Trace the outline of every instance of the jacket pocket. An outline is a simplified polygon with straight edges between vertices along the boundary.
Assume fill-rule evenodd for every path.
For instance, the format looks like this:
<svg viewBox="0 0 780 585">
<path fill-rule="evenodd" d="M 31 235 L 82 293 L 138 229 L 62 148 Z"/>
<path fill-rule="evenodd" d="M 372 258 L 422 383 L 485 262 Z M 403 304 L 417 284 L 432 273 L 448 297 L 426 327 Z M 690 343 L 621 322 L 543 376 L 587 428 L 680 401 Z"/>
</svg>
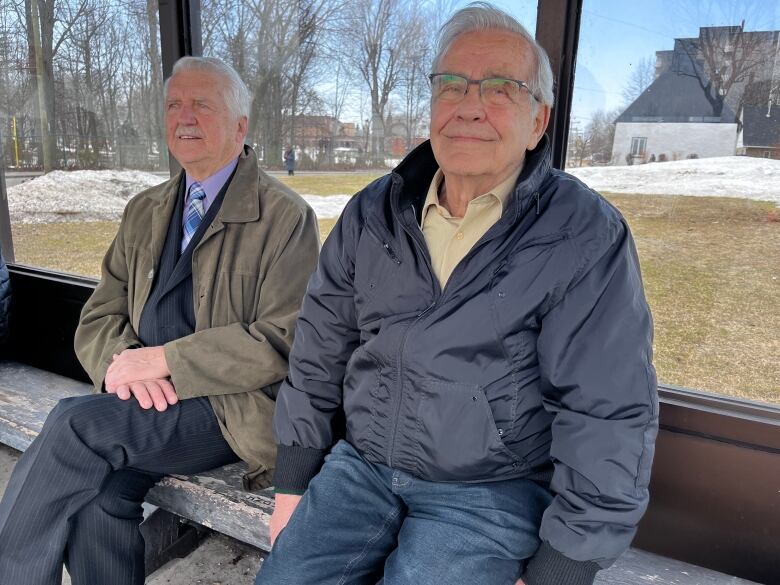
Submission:
<svg viewBox="0 0 780 585">
<path fill-rule="evenodd" d="M 418 471 L 420 476 L 433 481 L 460 481 L 464 482 L 498 478 L 519 473 L 527 467 L 524 460 L 505 446 L 500 436 L 485 394 L 479 386 L 435 380 L 423 380 L 419 386 L 415 437 Z"/>
<path fill-rule="evenodd" d="M 362 236 L 359 243 L 355 269 L 355 277 L 356 299 L 359 303 L 368 301 L 380 290 L 385 292 L 385 284 L 390 276 L 397 274 L 398 268 L 402 262 L 397 247 L 389 233 L 375 226 L 371 226 L 367 223 L 364 227 Z"/>
</svg>

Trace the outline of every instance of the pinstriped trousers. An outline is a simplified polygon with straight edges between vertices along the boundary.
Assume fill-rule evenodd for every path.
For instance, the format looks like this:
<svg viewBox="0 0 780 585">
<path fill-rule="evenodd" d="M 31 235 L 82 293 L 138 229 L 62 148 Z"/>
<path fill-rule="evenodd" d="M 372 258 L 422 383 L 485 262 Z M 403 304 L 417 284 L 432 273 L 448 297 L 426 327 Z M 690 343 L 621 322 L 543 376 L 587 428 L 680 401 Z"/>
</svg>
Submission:
<svg viewBox="0 0 780 585">
<path fill-rule="evenodd" d="M 17 463 L 0 505 L 0 585 L 61 585 L 63 563 L 67 564 L 73 585 L 139 585 L 144 583 L 144 543 L 138 527 L 142 518 L 141 504 L 148 490 L 166 473 L 187 474 L 196 473 L 235 461 L 237 457 L 223 438 L 207 397 L 184 400 L 162 412 L 142 409 L 134 399 L 123 401 L 109 393 L 64 399 L 49 414 L 41 432 Z"/>
</svg>

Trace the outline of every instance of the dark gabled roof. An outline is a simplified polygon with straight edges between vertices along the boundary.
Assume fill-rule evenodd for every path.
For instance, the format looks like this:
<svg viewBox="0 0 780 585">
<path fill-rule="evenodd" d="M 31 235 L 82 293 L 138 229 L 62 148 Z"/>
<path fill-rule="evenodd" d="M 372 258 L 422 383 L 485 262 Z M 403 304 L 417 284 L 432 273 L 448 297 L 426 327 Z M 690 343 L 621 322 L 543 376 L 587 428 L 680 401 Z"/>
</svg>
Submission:
<svg viewBox="0 0 780 585">
<path fill-rule="evenodd" d="M 725 102 L 719 117 L 713 110 L 713 107 L 696 77 L 691 75 L 684 75 L 668 70 L 660 75 L 617 119 L 616 123 L 647 122 L 710 122 L 733 123 L 737 120 L 734 112 Z"/>
<path fill-rule="evenodd" d="M 743 108 L 743 145 L 746 147 L 772 147 L 776 148 L 780 146 L 780 106 L 773 105 L 771 111 L 771 115 L 767 116 L 768 107 L 764 106 L 747 106 Z"/>
</svg>

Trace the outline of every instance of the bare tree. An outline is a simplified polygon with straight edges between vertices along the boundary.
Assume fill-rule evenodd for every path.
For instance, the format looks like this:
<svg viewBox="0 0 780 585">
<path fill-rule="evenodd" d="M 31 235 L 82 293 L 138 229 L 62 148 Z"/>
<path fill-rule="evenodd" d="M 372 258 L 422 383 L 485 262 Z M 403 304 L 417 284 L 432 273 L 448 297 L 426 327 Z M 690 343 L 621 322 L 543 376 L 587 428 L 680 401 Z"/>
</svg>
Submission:
<svg viewBox="0 0 780 585">
<path fill-rule="evenodd" d="M 409 0 L 355 0 L 349 4 L 348 26 L 343 32 L 343 45 L 346 57 L 351 63 L 368 88 L 371 100 L 371 151 L 375 158 L 384 151 L 384 127 L 387 106 L 391 95 L 401 82 L 404 67 L 408 59 L 409 49 L 414 43 L 414 27 L 409 27 L 410 4 Z"/>
<path fill-rule="evenodd" d="M 697 26 L 714 18 L 723 22 L 734 23 L 729 26 L 700 27 L 698 37 L 675 39 L 675 54 L 680 56 L 672 65 L 674 72 L 695 78 L 712 109 L 712 116 L 720 117 L 726 104 L 732 109 L 740 125 L 739 117 L 747 87 L 751 82 L 769 78 L 772 74 L 766 67 L 771 67 L 776 50 L 775 43 L 776 35 L 771 32 L 754 32 L 745 30 L 747 21 L 758 31 L 767 30 L 771 22 L 765 3 L 761 0 L 743 0 L 739 2 L 731 2 L 727 0 L 693 0 L 683 3 L 675 3 L 671 8 L 669 16 L 681 22 Z"/>
<path fill-rule="evenodd" d="M 620 113 L 620 109 L 611 111 L 597 110 L 592 114 L 585 131 L 589 148 L 589 155 L 593 163 L 606 163 L 611 160 L 611 156 L 616 126 L 615 121 Z"/>
<path fill-rule="evenodd" d="M 744 22 L 738 26 L 702 28 L 698 38 L 690 39 L 677 39 L 676 43 L 687 62 L 677 63 L 677 73 L 695 78 L 712 108 L 713 116 L 720 117 L 733 88 L 738 85 L 743 87 L 751 78 L 751 74 L 759 69 L 768 56 L 766 39 L 761 34 L 744 32 Z M 735 104 L 735 112 L 738 112 L 741 100 L 737 98 L 739 102 Z"/>
<path fill-rule="evenodd" d="M 35 86 L 38 97 L 41 139 L 41 156 L 45 172 L 52 170 L 56 164 L 56 143 L 55 139 L 56 115 L 54 93 L 54 60 L 63 42 L 67 39 L 74 24 L 81 16 L 86 6 L 86 2 L 78 2 L 73 6 L 68 3 L 59 3 L 54 0 L 24 0 L 23 11 L 29 50 L 29 68 L 35 81 Z M 16 5 L 14 10 L 21 11 L 22 7 Z M 67 9 L 67 14 L 63 14 L 63 9 Z"/>
<path fill-rule="evenodd" d="M 653 81 L 655 68 L 654 61 L 649 58 L 642 58 L 632 66 L 631 72 L 622 93 L 624 102 L 627 107 L 633 102 L 646 90 Z"/>
</svg>

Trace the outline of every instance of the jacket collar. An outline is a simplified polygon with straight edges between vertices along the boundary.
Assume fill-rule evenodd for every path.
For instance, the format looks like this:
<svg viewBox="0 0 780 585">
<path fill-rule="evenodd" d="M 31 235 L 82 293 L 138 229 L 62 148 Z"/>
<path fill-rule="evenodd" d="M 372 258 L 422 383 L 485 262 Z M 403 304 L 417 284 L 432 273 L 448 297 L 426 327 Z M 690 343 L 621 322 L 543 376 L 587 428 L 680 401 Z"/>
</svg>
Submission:
<svg viewBox="0 0 780 585">
<path fill-rule="evenodd" d="M 256 154 L 252 148 L 246 145 L 239 157 L 237 166 L 221 207 L 215 220 L 224 223 L 243 223 L 257 221 L 260 217 L 260 204 L 257 195 L 257 185 L 259 178 L 259 171 Z M 181 182 L 186 180 L 183 169 L 179 174 L 173 177 L 151 196 L 164 206 L 167 204 L 171 213 L 173 207 L 171 199 L 175 194 Z"/>
<path fill-rule="evenodd" d="M 402 212 L 412 205 L 418 213 L 420 211 L 428 188 L 438 167 L 429 139 L 410 152 L 392 172 L 392 179 L 395 186 L 401 185 L 397 209 Z M 552 169 L 551 150 L 549 137 L 545 134 L 535 149 L 526 154 L 524 166 L 505 208 L 505 215 L 520 215 L 523 200 L 537 193 Z"/>
</svg>

